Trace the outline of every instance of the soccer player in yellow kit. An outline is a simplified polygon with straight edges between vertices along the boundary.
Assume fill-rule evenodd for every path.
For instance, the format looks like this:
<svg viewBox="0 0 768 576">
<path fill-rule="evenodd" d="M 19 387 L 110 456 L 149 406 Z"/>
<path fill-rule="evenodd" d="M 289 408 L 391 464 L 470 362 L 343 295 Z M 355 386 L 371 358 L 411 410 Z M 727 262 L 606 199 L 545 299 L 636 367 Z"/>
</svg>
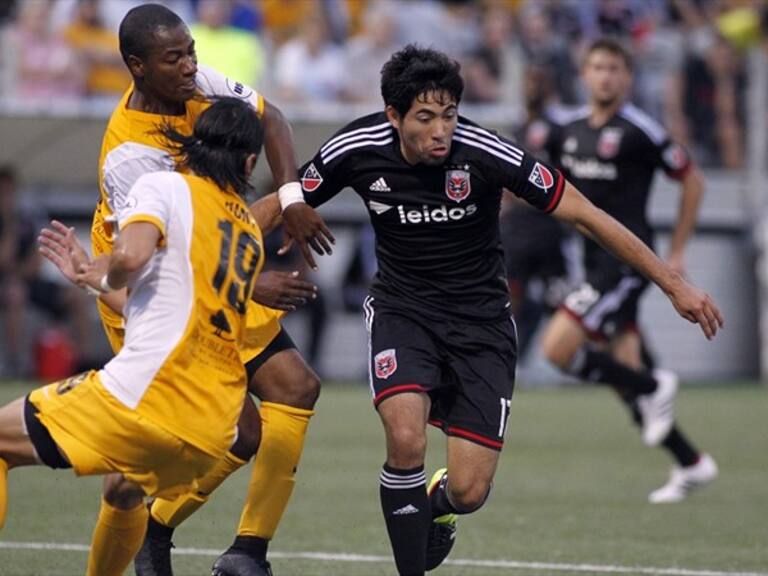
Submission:
<svg viewBox="0 0 768 576">
<path fill-rule="evenodd" d="M 114 213 L 120 233 L 110 253 L 85 264 L 77 278 L 78 284 L 106 293 L 128 288 L 129 296 L 123 309 L 125 320 L 125 347 L 103 368 L 42 387 L 0 409 L 0 522 L 5 518 L 7 468 L 44 464 L 54 468 L 73 468 L 77 476 L 111 474 L 128 506 L 120 512 L 106 504 L 101 513 L 120 518 L 104 536 L 111 542 L 95 542 L 111 552 L 97 565 L 89 563 L 88 576 L 122 575 L 141 544 L 141 538 L 130 537 L 131 530 L 146 528 L 147 509 L 143 503 L 144 496 L 169 497 L 198 488 L 198 482 L 217 466 L 235 440 L 237 422 L 247 391 L 247 374 L 239 353 L 246 337 L 246 317 L 254 282 L 264 260 L 261 230 L 242 199 L 264 139 L 261 124 L 248 103 L 227 97 L 203 112 L 190 137 L 165 127 L 167 137 L 177 143 L 188 173 L 152 172 L 139 177 Z"/>
<path fill-rule="evenodd" d="M 306 431 L 319 390 L 319 379 L 298 353 L 289 336 L 279 327 L 280 312 L 261 306 L 250 306 L 242 356 L 248 370 L 250 391 L 261 399 L 261 427 L 253 404 L 247 401 L 239 425 L 238 441 L 213 471 L 199 482 L 199 488 L 172 501 L 158 499 L 152 504 L 144 545 L 135 562 L 138 576 L 171 576 L 170 550 L 172 530 L 202 505 L 221 482 L 245 463 L 259 447 L 235 543 L 217 563 L 225 565 L 234 564 L 231 574 L 270 574 L 265 552 L 290 498 Z M 131 9 L 121 23 L 119 36 L 122 55 L 135 81 L 114 110 L 105 134 L 99 166 L 101 197 L 94 216 L 92 240 L 95 253 L 108 253 L 111 248 L 111 216 L 137 178 L 150 170 L 175 170 L 175 163 L 158 132 L 160 122 L 167 122 L 181 134 L 189 134 L 196 119 L 211 103 L 211 98 L 222 95 L 240 98 L 250 103 L 262 119 L 265 135 L 265 151 L 282 196 L 293 187 L 300 193 L 290 130 L 281 113 L 257 92 L 206 67 L 197 65 L 193 40 L 181 18 L 163 6 L 150 4 Z M 117 351 L 121 344 L 121 295 L 104 295 L 99 298 L 99 309 L 111 344 Z M 321 234 L 331 237 L 318 215 L 313 223 L 303 228 L 286 228 L 307 258 L 309 243 L 318 253 L 329 246 Z M 93 540 L 100 541 L 99 533 L 120 522 L 116 515 L 108 516 L 102 512 Z M 289 302 L 312 296 L 305 284 L 288 285 Z M 105 491 L 106 504 L 120 511 L 121 493 L 117 487 Z M 280 213 L 276 198 L 270 197 L 261 201 L 270 213 Z M 91 552 L 92 559 L 102 554 L 96 545 Z M 270 304 L 258 298 L 260 287 L 257 283 L 253 299 Z"/>
</svg>

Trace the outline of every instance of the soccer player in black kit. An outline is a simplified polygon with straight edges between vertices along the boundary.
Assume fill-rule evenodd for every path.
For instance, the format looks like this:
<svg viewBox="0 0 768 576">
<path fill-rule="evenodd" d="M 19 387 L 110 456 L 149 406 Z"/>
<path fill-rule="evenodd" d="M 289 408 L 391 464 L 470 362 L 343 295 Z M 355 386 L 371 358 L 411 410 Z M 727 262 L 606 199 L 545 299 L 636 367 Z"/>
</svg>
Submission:
<svg viewBox="0 0 768 576">
<path fill-rule="evenodd" d="M 717 476 L 717 467 L 710 455 L 699 453 L 674 423 L 674 401 L 677 389 L 676 375 L 666 371 L 651 372 L 643 367 L 640 336 L 637 326 L 638 301 L 649 285 L 643 276 L 607 252 L 595 242 L 587 240 L 585 247 L 586 282 L 567 297 L 547 328 L 542 341 L 544 355 L 565 372 L 589 381 L 604 383 L 613 387 L 630 408 L 642 431 L 643 441 L 650 446 L 662 445 L 677 462 L 668 483 L 648 496 L 652 503 L 680 502 L 694 489 L 711 481 Z M 701 176 L 682 147 L 671 141 L 663 127 L 624 99 L 631 85 L 632 57 L 617 41 L 600 38 L 587 51 L 582 73 L 590 95 L 590 104 L 577 112 L 558 131 L 558 137 L 549 150 L 552 159 L 589 200 L 622 223 L 648 245 L 652 247 L 653 235 L 646 216 L 646 207 L 653 178 L 658 167 L 681 182 L 682 193 L 679 218 L 672 235 L 667 263 L 680 275 L 684 274 L 684 247 L 694 227 L 703 187 Z"/>
<path fill-rule="evenodd" d="M 714 336 L 723 320 L 709 296 L 685 281 L 621 225 L 591 204 L 556 171 L 508 141 L 458 115 L 463 86 L 458 64 L 439 52 L 410 45 L 393 55 L 382 69 L 381 86 L 385 111 L 356 119 L 331 138 L 301 170 L 304 199 L 311 207 L 324 203 L 349 185 L 366 204 L 376 236 L 378 272 L 364 305 L 370 340 L 370 389 L 386 435 L 387 458 L 380 475 L 381 504 L 399 575 L 421 575 L 441 562 L 453 542 L 456 515 L 474 512 L 486 502 L 503 442 L 514 384 L 516 345 L 499 236 L 499 211 L 504 187 L 536 207 L 583 228 L 662 287 L 680 314 L 700 324 L 708 339 Z M 447 470 L 436 472 L 427 490 L 424 464 L 427 423 L 439 426 L 447 435 Z M 302 209 L 285 212 L 284 218 L 302 218 Z M 282 207 L 302 200 L 281 198 Z"/>
</svg>

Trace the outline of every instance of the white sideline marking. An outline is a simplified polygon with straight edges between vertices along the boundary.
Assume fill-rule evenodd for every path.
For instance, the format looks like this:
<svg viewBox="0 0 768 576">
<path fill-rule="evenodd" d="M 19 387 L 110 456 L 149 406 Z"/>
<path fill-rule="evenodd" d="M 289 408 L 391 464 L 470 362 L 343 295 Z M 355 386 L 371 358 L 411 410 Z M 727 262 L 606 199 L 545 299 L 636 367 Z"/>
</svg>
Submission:
<svg viewBox="0 0 768 576">
<path fill-rule="evenodd" d="M 744 572 L 701 570 L 678 568 L 639 567 L 584 564 L 574 564 L 496 560 L 453 559 L 445 561 L 446 565 L 507 569 L 526 569 L 533 570 L 617 574 L 646 574 L 664 576 L 768 576 L 768 572 Z M 392 558 L 385 556 L 315 552 L 270 552 L 269 557 L 275 559 L 305 559 L 339 562 L 377 563 L 392 563 Z M 31 550 L 47 550 L 89 552 L 89 545 L 37 542 L 14 542 L 0 541 L 0 549 Z M 191 548 L 174 548 L 173 555 L 207 556 L 216 557 L 222 552 L 217 549 Z"/>
</svg>

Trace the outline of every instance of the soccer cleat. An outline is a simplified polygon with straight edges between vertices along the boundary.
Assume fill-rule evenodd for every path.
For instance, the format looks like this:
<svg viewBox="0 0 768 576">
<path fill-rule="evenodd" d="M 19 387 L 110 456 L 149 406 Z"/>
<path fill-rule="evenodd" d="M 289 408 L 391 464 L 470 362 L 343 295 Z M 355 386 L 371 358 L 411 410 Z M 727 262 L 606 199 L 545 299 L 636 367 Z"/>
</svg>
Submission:
<svg viewBox="0 0 768 576">
<path fill-rule="evenodd" d="M 662 487 L 651 493 L 647 499 L 652 503 L 676 503 L 685 499 L 691 492 L 712 482 L 718 476 L 718 468 L 713 458 L 707 454 L 702 454 L 697 463 L 687 467 L 674 467 L 671 473 L 669 481 Z"/>
<path fill-rule="evenodd" d="M 678 388 L 678 380 L 676 375 L 672 372 L 664 370 L 656 370 L 653 375 L 657 382 L 657 389 L 649 394 L 640 395 L 637 399 L 637 406 L 642 416 L 642 438 L 644 443 L 649 446 L 657 446 L 667 437 L 674 423 L 674 404 Z"/>
<path fill-rule="evenodd" d="M 174 530 L 155 521 L 150 514 L 148 522 L 146 535 L 142 546 L 134 559 L 134 565 L 136 576 L 173 576 L 171 561 L 171 550 L 174 546 L 171 539 Z"/>
<path fill-rule="evenodd" d="M 241 550 L 230 548 L 216 560 L 212 568 L 211 576 L 273 576 L 270 563 L 266 559 L 257 558 Z"/>
<path fill-rule="evenodd" d="M 434 569 L 440 565 L 449 554 L 455 542 L 458 514 L 446 514 L 433 519 L 429 529 L 427 545 L 426 570 L 429 571 Z M 428 494 L 432 494 L 435 490 L 447 481 L 447 469 L 443 468 L 436 471 L 431 479 L 427 489 Z"/>
</svg>

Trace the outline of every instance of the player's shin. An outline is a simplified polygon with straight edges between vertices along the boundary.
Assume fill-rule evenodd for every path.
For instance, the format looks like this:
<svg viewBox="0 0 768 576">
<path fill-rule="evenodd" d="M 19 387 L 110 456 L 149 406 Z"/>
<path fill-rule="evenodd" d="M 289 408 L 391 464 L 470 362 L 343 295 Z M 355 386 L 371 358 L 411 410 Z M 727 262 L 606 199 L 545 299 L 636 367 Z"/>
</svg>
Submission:
<svg viewBox="0 0 768 576">
<path fill-rule="evenodd" d="M 147 509 L 143 502 L 133 508 L 126 510 L 119 509 L 102 500 L 101 507 L 93 535 L 86 576 L 118 576 L 123 574 L 140 548 L 144 538 L 147 520 Z"/>
<path fill-rule="evenodd" d="M 398 572 L 401 576 L 423 575 L 426 569 L 427 542 L 429 530 L 432 519 L 429 498 L 426 491 L 426 479 L 423 466 L 406 470 L 393 468 L 385 464 L 380 475 L 380 496 L 382 509 Z"/>
<path fill-rule="evenodd" d="M 587 381 L 611 385 L 624 399 L 631 400 L 640 395 L 652 393 L 656 390 L 657 386 L 656 380 L 647 372 L 634 370 L 622 364 L 613 358 L 610 354 L 594 349 L 587 345 L 578 350 L 566 372 Z"/>
<path fill-rule="evenodd" d="M 295 481 L 295 475 L 303 449 L 307 428 L 314 411 L 268 402 L 261 402 L 260 409 L 262 424 L 262 432 L 261 443 L 254 463 L 245 506 L 241 518 L 238 530 L 238 537 L 252 537 L 269 540 L 273 537 L 291 496 Z"/>
</svg>

